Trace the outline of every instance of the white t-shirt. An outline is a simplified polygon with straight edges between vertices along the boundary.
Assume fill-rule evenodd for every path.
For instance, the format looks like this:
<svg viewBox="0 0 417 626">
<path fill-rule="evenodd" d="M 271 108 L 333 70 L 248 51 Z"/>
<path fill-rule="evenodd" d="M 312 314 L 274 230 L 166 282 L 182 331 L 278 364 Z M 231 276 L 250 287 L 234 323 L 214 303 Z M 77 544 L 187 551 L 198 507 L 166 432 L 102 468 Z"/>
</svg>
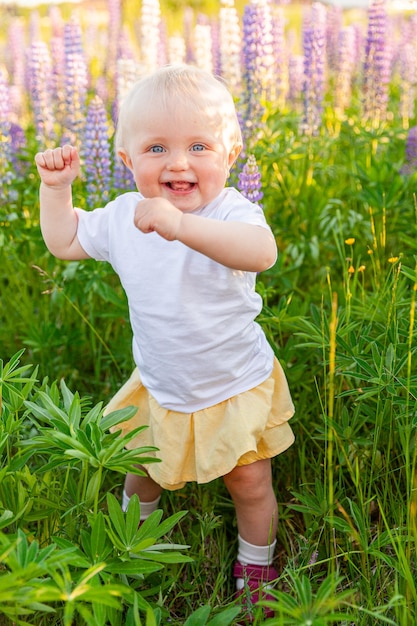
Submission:
<svg viewBox="0 0 417 626">
<path fill-rule="evenodd" d="M 90 257 L 109 262 L 119 276 L 127 296 L 133 333 L 133 356 L 143 383 L 160 405 L 168 409 L 187 413 L 206 408 L 258 385 L 271 375 L 273 364 L 273 353 L 260 326 L 254 320 L 262 309 L 261 296 L 255 292 L 256 273 L 235 270 L 222 265 L 176 241 L 166 241 L 156 233 L 144 234 L 135 227 L 133 219 L 136 205 L 143 197 L 139 192 L 128 192 L 101 208 L 89 212 L 77 209 L 79 218 L 78 237 L 81 245 Z M 245 222 L 268 228 L 262 210 L 233 188 L 226 188 L 215 200 L 195 213 L 216 220 Z"/>
</svg>

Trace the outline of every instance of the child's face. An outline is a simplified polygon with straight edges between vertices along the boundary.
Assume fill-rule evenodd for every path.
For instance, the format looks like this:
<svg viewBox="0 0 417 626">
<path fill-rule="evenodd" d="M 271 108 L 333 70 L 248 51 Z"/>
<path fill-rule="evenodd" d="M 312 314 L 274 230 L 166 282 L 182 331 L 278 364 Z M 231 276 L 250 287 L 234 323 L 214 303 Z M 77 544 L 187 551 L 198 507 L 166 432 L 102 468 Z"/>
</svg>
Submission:
<svg viewBox="0 0 417 626">
<path fill-rule="evenodd" d="M 202 208 L 215 198 L 224 187 L 229 174 L 229 169 L 237 157 L 239 150 L 225 145 L 223 129 L 211 122 L 209 117 L 189 106 L 182 105 L 182 111 L 171 114 L 164 109 L 150 111 L 138 120 L 127 150 L 121 148 L 120 153 L 123 160 L 133 173 L 138 190 L 146 197 L 164 197 L 183 212 L 191 212 Z"/>
</svg>

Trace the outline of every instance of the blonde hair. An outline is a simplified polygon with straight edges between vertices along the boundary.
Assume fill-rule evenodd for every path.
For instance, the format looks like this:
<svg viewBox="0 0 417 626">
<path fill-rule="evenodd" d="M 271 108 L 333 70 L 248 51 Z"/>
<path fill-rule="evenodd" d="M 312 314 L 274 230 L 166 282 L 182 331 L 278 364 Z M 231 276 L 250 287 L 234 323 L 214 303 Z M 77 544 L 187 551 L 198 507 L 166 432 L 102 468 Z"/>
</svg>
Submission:
<svg viewBox="0 0 417 626">
<path fill-rule="evenodd" d="M 242 135 L 232 95 L 221 78 L 197 67 L 183 64 L 165 66 L 137 81 L 131 88 L 122 102 L 118 117 L 115 139 L 115 149 L 117 153 L 122 148 L 128 152 L 129 139 L 132 135 L 132 128 L 141 122 L 141 113 L 148 110 L 152 110 L 153 103 L 165 109 L 182 105 L 192 106 L 216 127 L 222 130 L 225 143 L 229 145 L 230 150 L 236 147 L 242 148 Z"/>
</svg>

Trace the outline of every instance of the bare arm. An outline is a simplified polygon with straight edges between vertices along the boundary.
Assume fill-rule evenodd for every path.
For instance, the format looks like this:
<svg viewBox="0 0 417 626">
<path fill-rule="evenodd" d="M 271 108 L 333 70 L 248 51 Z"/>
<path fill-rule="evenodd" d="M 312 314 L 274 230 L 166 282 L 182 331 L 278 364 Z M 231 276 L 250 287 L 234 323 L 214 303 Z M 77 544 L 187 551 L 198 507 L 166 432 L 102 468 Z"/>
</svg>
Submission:
<svg viewBox="0 0 417 626">
<path fill-rule="evenodd" d="M 248 224 L 241 222 L 224 222 L 184 213 L 182 216 L 180 228 L 177 234 L 177 239 L 189 247 L 230 268 L 244 271 L 261 272 L 272 266 L 276 259 L 276 246 L 274 238 L 269 230 L 260 226 Z"/>
<path fill-rule="evenodd" d="M 248 224 L 241 222 L 214 220 L 180 211 L 168 201 L 162 198 L 151 198 L 139 202 L 136 208 L 135 225 L 143 232 L 156 232 L 168 240 L 178 240 L 193 249 L 230 268 L 245 271 L 261 272 L 272 266 L 275 262 L 277 250 L 274 238 L 269 230 L 260 226 Z"/>
<path fill-rule="evenodd" d="M 77 236 L 78 218 L 73 206 L 71 185 L 80 172 L 80 162 L 77 150 L 73 147 L 67 145 L 62 147 L 36 154 L 35 161 L 41 179 L 40 194 L 40 222 L 43 237 L 48 248 L 53 255 L 59 258 L 67 260 L 77 260 L 84 259 L 89 257 L 80 244 Z"/>
</svg>

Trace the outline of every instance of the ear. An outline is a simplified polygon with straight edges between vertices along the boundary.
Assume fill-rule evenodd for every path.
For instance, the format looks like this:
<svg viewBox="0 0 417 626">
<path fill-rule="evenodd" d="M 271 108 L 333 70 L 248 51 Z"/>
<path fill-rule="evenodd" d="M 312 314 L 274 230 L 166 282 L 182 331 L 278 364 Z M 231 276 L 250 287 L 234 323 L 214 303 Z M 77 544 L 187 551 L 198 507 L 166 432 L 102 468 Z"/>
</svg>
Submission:
<svg viewBox="0 0 417 626">
<path fill-rule="evenodd" d="M 239 144 L 235 144 L 229 153 L 228 158 L 228 167 L 231 168 L 240 154 L 242 147 L 243 146 Z"/>
<path fill-rule="evenodd" d="M 129 155 L 124 148 L 119 148 L 117 152 L 118 155 L 122 160 L 124 164 L 128 169 L 132 171 L 132 161 Z"/>
</svg>

